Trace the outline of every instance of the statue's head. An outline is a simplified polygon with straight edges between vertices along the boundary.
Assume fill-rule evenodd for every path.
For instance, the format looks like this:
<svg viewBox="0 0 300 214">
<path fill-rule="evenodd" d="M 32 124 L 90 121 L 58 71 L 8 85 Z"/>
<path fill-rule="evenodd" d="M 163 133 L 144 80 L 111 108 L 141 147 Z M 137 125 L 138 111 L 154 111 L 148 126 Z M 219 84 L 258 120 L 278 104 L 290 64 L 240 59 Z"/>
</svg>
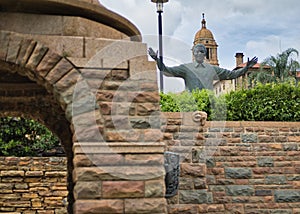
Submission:
<svg viewBox="0 0 300 214">
<path fill-rule="evenodd" d="M 202 63 L 203 63 L 204 59 L 206 55 L 207 49 L 206 51 L 206 47 L 202 44 L 197 44 L 192 48 L 194 59 L 197 61 L 195 62 Z"/>
</svg>

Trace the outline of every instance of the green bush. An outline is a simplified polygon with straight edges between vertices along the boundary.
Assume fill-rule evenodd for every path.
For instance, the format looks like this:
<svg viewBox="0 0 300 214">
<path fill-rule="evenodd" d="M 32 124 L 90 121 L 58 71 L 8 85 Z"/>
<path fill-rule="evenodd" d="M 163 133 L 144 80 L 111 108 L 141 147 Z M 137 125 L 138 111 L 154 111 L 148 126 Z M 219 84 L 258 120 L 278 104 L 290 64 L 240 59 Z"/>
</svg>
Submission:
<svg viewBox="0 0 300 214">
<path fill-rule="evenodd" d="M 227 111 L 227 119 L 230 120 L 260 121 L 300 121 L 300 111 L 299 107 L 300 101 L 300 88 L 299 88 L 287 83 L 282 84 L 273 84 L 259 85 L 252 89 L 248 90 L 241 90 L 230 93 L 226 95 Z"/>
<path fill-rule="evenodd" d="M 226 120 L 226 104 L 224 98 L 222 97 L 217 98 L 212 91 L 208 90 L 195 90 L 191 92 L 185 91 L 179 94 L 173 93 L 166 93 L 168 94 L 162 93 L 160 94 L 161 100 L 160 99 L 161 112 L 191 112 L 199 110 L 199 111 L 203 111 L 207 112 L 209 120 Z"/>
<path fill-rule="evenodd" d="M 0 156 L 41 156 L 43 152 L 58 146 L 60 145 L 59 139 L 52 134 L 46 127 L 35 121 L 17 117 L 5 117 L 0 119 Z"/>
<path fill-rule="evenodd" d="M 171 93 L 165 94 L 161 93 L 161 110 L 164 112 L 183 112 L 199 110 L 207 112 L 208 116 L 208 120 L 248 121 L 300 121 L 300 111 L 299 107 L 300 99 L 300 88 L 288 83 L 281 84 L 269 84 L 263 85 L 261 84 L 251 89 L 242 89 L 238 91 L 234 91 L 222 96 L 216 97 L 211 90 L 196 90 L 190 93 L 189 92 L 185 92 L 178 94 Z"/>
</svg>

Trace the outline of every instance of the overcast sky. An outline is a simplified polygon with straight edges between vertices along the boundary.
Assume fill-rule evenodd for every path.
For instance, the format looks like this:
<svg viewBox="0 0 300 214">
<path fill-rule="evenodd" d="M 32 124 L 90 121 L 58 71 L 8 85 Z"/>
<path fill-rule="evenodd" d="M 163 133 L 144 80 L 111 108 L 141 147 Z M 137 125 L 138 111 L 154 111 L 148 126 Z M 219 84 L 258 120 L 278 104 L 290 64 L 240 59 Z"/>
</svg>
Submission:
<svg viewBox="0 0 300 214">
<path fill-rule="evenodd" d="M 169 0 L 169 2 L 164 4 L 163 25 L 164 43 L 163 41 L 165 63 L 168 65 L 173 65 L 185 62 L 191 61 L 191 49 L 196 32 L 201 28 L 202 13 L 205 13 L 206 24 L 208 29 L 211 30 L 218 45 L 218 56 L 220 67 L 231 69 L 235 68 L 235 59 L 234 57 L 236 52 L 243 52 L 245 56 L 245 60 L 254 56 L 258 56 L 260 62 L 269 56 L 277 54 L 289 48 L 294 48 L 300 51 L 300 5 L 299 0 L 253 0 L 249 1 L 245 0 Z M 143 42 L 147 43 L 149 47 L 157 48 L 157 16 L 155 4 L 148 0 L 100 0 L 101 4 L 113 11 L 125 17 L 133 23 L 141 31 L 143 38 Z M 167 82 L 165 87 L 167 91 L 173 91 L 167 85 L 172 85 Z"/>
</svg>

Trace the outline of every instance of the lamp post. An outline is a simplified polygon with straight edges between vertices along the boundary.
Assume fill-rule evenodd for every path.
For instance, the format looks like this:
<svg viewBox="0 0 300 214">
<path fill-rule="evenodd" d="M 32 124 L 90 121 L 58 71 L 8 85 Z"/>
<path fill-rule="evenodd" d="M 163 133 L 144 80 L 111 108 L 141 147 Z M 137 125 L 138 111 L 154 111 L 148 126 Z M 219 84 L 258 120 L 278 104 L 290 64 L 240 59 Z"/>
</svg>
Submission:
<svg viewBox="0 0 300 214">
<path fill-rule="evenodd" d="M 298 83 L 300 79 L 300 68 L 298 68 L 297 70 L 296 68 L 295 76 L 296 82 L 296 86 L 298 86 Z"/>
<path fill-rule="evenodd" d="M 158 25 L 159 43 L 159 58 L 162 64 L 163 60 L 163 55 L 162 38 L 162 18 L 163 8 L 163 4 L 168 2 L 170 0 L 150 0 L 154 3 L 156 3 L 157 10 L 158 16 Z M 163 74 L 161 70 L 160 73 L 160 91 L 163 92 Z"/>
</svg>

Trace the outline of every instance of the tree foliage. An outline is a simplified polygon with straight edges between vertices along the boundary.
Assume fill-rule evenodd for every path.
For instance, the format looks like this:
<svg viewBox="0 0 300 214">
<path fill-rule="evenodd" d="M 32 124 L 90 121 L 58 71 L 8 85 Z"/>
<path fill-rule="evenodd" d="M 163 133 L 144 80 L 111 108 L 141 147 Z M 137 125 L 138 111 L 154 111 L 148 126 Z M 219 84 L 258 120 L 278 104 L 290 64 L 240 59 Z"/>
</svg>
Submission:
<svg viewBox="0 0 300 214">
<path fill-rule="evenodd" d="M 35 121 L 22 118 L 18 117 L 4 117 L 0 119 L 0 156 L 41 156 L 43 152 L 53 148 L 60 145 L 59 139 L 50 132 L 46 127 Z"/>
<path fill-rule="evenodd" d="M 255 85 L 258 83 L 266 84 L 267 83 L 277 83 L 292 82 L 295 77 L 296 70 L 300 65 L 298 61 L 294 58 L 295 54 L 297 57 L 299 54 L 297 50 L 293 48 L 290 48 L 280 53 L 275 56 L 271 56 L 267 58 L 262 62 L 261 67 L 261 72 L 256 72 L 252 73 L 249 77 L 249 81 Z M 271 68 L 271 72 L 262 71 L 262 70 L 264 66 L 268 66 Z"/>
</svg>

